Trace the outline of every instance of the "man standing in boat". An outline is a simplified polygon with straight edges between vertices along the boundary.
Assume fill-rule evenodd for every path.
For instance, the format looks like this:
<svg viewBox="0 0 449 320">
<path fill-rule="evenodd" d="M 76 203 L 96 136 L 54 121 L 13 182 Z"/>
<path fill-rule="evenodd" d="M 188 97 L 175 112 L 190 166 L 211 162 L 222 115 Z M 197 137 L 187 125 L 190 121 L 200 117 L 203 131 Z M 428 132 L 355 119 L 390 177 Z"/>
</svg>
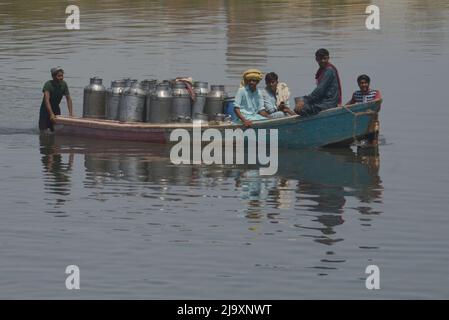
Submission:
<svg viewBox="0 0 449 320">
<path fill-rule="evenodd" d="M 61 115 L 61 111 L 59 105 L 64 95 L 66 98 L 69 114 L 69 116 L 73 116 L 73 112 L 72 101 L 69 92 L 68 86 L 64 79 L 64 70 L 60 67 L 56 67 L 51 69 L 52 80 L 47 81 L 44 85 L 43 90 L 44 96 L 41 105 L 40 109 L 39 122 L 39 128 L 42 132 L 48 129 L 52 132 L 54 131 L 54 123 L 57 115 Z"/>
<path fill-rule="evenodd" d="M 341 84 L 338 71 L 337 71 L 336 67 L 329 63 L 329 51 L 325 49 L 319 49 L 315 54 L 316 60 L 319 66 L 319 70 L 317 72 L 315 77 L 317 84 L 317 86 L 312 93 L 303 97 L 296 102 L 295 108 L 295 112 L 302 116 L 310 116 L 318 113 L 324 110 L 336 107 L 342 104 L 342 93 Z"/>
</svg>

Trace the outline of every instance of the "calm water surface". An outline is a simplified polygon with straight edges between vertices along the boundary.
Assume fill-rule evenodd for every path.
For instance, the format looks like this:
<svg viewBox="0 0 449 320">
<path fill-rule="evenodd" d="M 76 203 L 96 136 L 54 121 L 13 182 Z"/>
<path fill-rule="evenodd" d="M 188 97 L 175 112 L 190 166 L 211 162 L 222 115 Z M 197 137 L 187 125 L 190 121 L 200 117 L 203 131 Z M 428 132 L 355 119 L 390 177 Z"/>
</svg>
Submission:
<svg viewBox="0 0 449 320">
<path fill-rule="evenodd" d="M 0 298 L 53 298 L 246 299 L 371 298 L 449 298 L 448 135 L 449 1 L 376 1 L 381 9 L 381 31 L 368 31 L 365 27 L 365 9 L 372 1 L 124 1 L 78 1 L 81 12 L 81 31 L 65 30 L 65 3 L 58 1 L 1 1 L 0 6 L 0 84 L 2 88 L 0 138 Z M 345 101 L 356 88 L 355 78 L 363 72 L 372 76 L 372 87 L 382 90 L 384 101 L 381 117 L 382 142 L 377 150 L 280 151 L 278 174 L 261 178 L 255 166 L 175 166 L 170 163 L 168 146 L 110 142 L 62 137 L 40 137 L 36 129 L 43 84 L 49 77 L 49 67 L 63 65 L 77 114 L 82 114 L 82 90 L 92 75 L 102 76 L 105 82 L 124 77 L 164 79 L 184 75 L 213 84 L 224 84 L 231 92 L 237 88 L 241 72 L 250 67 L 277 72 L 296 97 L 314 88 L 314 50 L 326 46 L 341 74 Z M 65 268 L 72 263 L 81 268 L 81 291 L 65 290 Z M 381 272 L 381 290 L 371 292 L 365 288 L 365 266 L 377 264 Z"/>
</svg>

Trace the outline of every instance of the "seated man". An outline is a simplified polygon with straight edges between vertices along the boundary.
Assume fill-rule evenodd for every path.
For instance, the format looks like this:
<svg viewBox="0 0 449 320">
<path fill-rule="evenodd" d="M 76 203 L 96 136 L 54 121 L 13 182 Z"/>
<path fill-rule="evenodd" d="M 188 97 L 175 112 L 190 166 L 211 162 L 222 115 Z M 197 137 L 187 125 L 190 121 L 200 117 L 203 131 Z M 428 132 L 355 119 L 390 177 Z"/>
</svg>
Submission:
<svg viewBox="0 0 449 320">
<path fill-rule="evenodd" d="M 266 84 L 266 88 L 262 90 L 262 95 L 264 103 L 264 107 L 265 111 L 269 114 L 269 118 L 279 118 L 284 117 L 287 115 L 296 115 L 289 107 L 289 101 L 290 93 L 288 88 L 286 84 L 278 82 L 278 76 L 275 72 L 271 72 L 266 75 L 265 80 Z"/>
<path fill-rule="evenodd" d="M 236 94 L 234 104 L 234 108 L 236 115 L 246 127 L 250 127 L 252 125 L 252 121 L 262 120 L 266 120 L 269 114 L 265 111 L 261 91 L 257 89 L 257 85 L 262 78 L 262 73 L 256 69 L 248 69 L 243 75 L 243 79 L 241 85 Z"/>
<path fill-rule="evenodd" d="M 381 97 L 380 91 L 376 90 L 370 89 L 370 78 L 368 75 L 362 74 L 364 75 L 360 75 L 357 79 L 357 82 L 360 89 L 360 90 L 354 92 L 352 97 L 350 101 L 347 102 L 347 105 L 351 104 L 360 103 L 364 103 L 375 100 L 380 99 Z"/>
<path fill-rule="evenodd" d="M 342 95 L 341 94 L 342 90 L 339 75 L 336 67 L 329 63 L 329 52 L 325 49 L 319 49 L 315 54 L 316 60 L 320 68 L 317 72 L 315 77 L 317 84 L 317 86 L 312 93 L 301 98 L 296 104 L 295 111 L 302 116 L 310 116 L 318 113 L 324 110 L 336 107 L 341 104 Z"/>
</svg>

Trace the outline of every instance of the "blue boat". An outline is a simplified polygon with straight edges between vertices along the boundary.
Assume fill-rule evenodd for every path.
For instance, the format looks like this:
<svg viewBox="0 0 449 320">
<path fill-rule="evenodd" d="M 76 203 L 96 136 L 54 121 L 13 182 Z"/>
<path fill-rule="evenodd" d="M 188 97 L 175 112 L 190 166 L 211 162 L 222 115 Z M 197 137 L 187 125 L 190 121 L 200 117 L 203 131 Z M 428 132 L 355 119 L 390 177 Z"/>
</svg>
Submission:
<svg viewBox="0 0 449 320">
<path fill-rule="evenodd" d="M 278 128 L 278 147 L 296 149 L 324 147 L 328 146 L 333 147 L 340 147 L 348 146 L 354 142 L 365 139 L 373 142 L 377 139 L 379 127 L 378 114 L 380 110 L 382 99 L 370 102 L 357 104 L 334 108 L 323 111 L 316 115 L 308 117 L 301 117 L 297 116 L 257 122 L 254 122 L 254 128 L 263 129 Z"/>
<path fill-rule="evenodd" d="M 283 118 L 258 121 L 254 121 L 252 128 L 257 131 L 261 129 L 278 129 L 278 144 L 279 148 L 297 149 L 327 147 L 325 146 L 338 147 L 348 146 L 355 141 L 364 139 L 376 141 L 379 129 L 378 114 L 380 110 L 382 99 L 370 102 L 351 105 L 334 108 L 323 111 L 316 115 L 308 117 L 292 116 Z M 156 143 L 171 143 L 170 138 L 171 132 L 176 129 L 184 129 L 190 132 L 199 125 L 192 123 L 168 123 L 162 124 L 134 122 L 122 122 L 111 120 L 57 116 L 56 122 L 56 134 L 87 137 L 98 139 L 108 139 L 130 141 L 140 141 Z M 212 128 L 223 132 L 227 129 L 247 129 L 241 124 L 223 122 L 219 123 L 201 123 L 201 131 Z M 266 136 L 268 141 L 269 130 L 265 130 Z"/>
</svg>

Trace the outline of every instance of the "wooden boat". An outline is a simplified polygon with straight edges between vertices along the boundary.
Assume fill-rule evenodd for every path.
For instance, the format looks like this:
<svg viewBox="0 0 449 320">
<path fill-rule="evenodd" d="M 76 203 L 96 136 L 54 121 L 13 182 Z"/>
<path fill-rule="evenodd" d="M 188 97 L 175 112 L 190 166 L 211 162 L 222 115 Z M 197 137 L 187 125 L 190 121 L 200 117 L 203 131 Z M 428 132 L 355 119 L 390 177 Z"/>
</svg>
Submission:
<svg viewBox="0 0 449 320">
<path fill-rule="evenodd" d="M 376 138 L 378 130 L 378 114 L 380 110 L 382 99 L 374 101 L 329 109 L 310 117 L 295 116 L 277 119 L 271 119 L 254 122 L 252 128 L 256 130 L 265 129 L 278 129 L 278 147 L 298 149 L 331 146 L 347 146 L 356 140 L 367 139 L 372 140 Z M 110 120 L 87 118 L 79 118 L 58 116 L 56 122 L 56 134 L 103 139 L 107 139 L 131 141 L 141 141 L 155 143 L 170 143 L 170 133 L 176 129 L 185 129 L 190 132 L 199 125 L 188 123 L 175 123 L 161 124 L 134 122 L 122 122 Z M 213 128 L 222 132 L 226 129 L 245 129 L 242 124 L 219 123 L 213 124 L 201 124 L 201 130 Z"/>
</svg>

